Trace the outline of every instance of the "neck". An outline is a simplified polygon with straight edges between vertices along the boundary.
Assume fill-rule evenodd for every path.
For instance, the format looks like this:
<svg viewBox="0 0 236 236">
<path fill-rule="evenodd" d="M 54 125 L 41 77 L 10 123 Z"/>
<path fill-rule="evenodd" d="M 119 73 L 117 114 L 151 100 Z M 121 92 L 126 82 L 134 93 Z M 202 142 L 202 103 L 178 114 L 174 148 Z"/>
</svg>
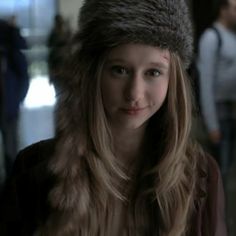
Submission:
<svg viewBox="0 0 236 236">
<path fill-rule="evenodd" d="M 122 165 L 123 163 L 127 168 L 127 164 L 129 166 L 134 163 L 138 163 L 134 160 L 138 160 L 137 161 L 141 158 L 142 154 L 144 151 L 145 139 L 146 125 L 143 125 L 145 126 L 136 129 L 132 129 L 128 130 L 128 129 L 124 130 L 113 128 L 112 127 L 112 131 L 114 139 L 115 149 L 115 153 L 117 157 L 120 161 Z"/>
</svg>

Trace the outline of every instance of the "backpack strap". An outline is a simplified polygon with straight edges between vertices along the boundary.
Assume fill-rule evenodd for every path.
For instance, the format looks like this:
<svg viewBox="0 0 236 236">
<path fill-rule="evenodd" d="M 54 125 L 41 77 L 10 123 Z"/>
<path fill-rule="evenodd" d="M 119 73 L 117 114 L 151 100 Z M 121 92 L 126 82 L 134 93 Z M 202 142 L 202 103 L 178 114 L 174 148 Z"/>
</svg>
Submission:
<svg viewBox="0 0 236 236">
<path fill-rule="evenodd" d="M 218 27 L 212 26 L 211 28 L 215 33 L 217 37 L 218 42 L 217 47 L 217 57 L 219 55 L 222 45 L 222 38 L 220 33 L 218 29 L 216 28 Z"/>
</svg>

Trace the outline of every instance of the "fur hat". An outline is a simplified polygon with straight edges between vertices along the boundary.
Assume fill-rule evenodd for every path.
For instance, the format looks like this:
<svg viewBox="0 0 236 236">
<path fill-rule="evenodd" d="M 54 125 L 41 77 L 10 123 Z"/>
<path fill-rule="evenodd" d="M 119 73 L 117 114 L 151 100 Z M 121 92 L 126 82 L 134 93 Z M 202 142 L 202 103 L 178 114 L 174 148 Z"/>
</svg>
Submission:
<svg viewBox="0 0 236 236">
<path fill-rule="evenodd" d="M 191 21 L 185 0 L 85 0 L 80 12 L 79 23 L 79 31 L 77 35 L 82 47 L 88 49 L 92 52 L 97 52 L 106 48 L 116 46 L 125 43 L 142 43 L 167 49 L 178 54 L 187 68 L 192 57 L 192 42 L 193 44 Z"/>
</svg>

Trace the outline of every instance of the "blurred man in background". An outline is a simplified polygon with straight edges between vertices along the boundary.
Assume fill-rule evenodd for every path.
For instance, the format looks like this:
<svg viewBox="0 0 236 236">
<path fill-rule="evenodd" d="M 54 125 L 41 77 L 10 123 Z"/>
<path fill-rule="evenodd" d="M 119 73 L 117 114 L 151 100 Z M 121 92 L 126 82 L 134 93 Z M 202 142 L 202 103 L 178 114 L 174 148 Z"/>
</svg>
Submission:
<svg viewBox="0 0 236 236">
<path fill-rule="evenodd" d="M 215 23 L 203 33 L 200 39 L 199 44 L 198 67 L 200 83 L 200 100 L 202 112 L 210 141 L 212 145 L 212 153 L 217 159 L 220 165 L 223 177 L 227 175 L 229 167 L 235 154 L 233 150 L 236 137 L 236 0 L 220 0 L 218 8 L 218 17 Z"/>
<path fill-rule="evenodd" d="M 29 85 L 29 80 L 27 64 L 26 58 L 21 49 L 27 49 L 27 45 L 25 39 L 21 36 L 20 31 L 15 22 L 15 17 L 12 17 L 9 22 L 1 21 L 0 27 L 0 31 L 1 65 L 1 79 L 0 84 L 1 89 L 0 98 L 1 104 L 0 109 L 1 113 L 0 126 L 2 134 L 4 147 L 5 165 L 6 171 L 8 175 L 11 172 L 12 166 L 18 151 L 18 123 L 20 104 L 24 99 L 26 95 Z"/>
<path fill-rule="evenodd" d="M 48 37 L 47 44 L 47 45 L 49 49 L 48 62 L 49 80 L 54 86 L 56 93 L 56 94 L 60 92 L 60 83 L 62 83 L 60 73 L 67 59 L 70 54 L 71 46 L 71 32 L 67 22 L 65 20 L 62 15 L 58 14 L 56 14 L 54 18 L 54 24 L 52 29 Z"/>
</svg>

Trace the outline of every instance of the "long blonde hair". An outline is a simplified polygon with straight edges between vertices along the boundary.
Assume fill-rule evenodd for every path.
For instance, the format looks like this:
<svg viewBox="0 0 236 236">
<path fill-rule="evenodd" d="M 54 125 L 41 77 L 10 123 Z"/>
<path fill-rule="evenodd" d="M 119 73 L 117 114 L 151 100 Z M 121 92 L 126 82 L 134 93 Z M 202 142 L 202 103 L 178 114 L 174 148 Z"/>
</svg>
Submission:
<svg viewBox="0 0 236 236">
<path fill-rule="evenodd" d="M 190 86 L 179 57 L 171 52 L 171 60 L 170 83 L 167 98 L 161 109 L 150 119 L 149 126 L 152 149 L 143 160 L 144 166 L 138 173 L 134 191 L 130 199 L 126 199 L 120 189 L 119 182 L 128 182 L 129 178 L 116 161 L 113 150 L 112 137 L 103 106 L 100 85 L 100 77 L 107 53 L 93 55 L 80 49 L 74 56 L 68 71 L 63 76 L 66 81 L 59 96 L 56 114 L 57 140 L 56 152 L 50 162 L 49 167 L 55 180 L 55 184 L 49 195 L 49 199 L 51 206 L 51 214 L 46 224 L 42 226 L 39 234 L 60 236 L 75 235 L 107 235 L 107 221 L 113 210 L 111 199 L 116 198 L 128 203 L 128 235 L 157 235 L 180 236 L 185 235 L 188 230 L 188 223 L 192 214 L 194 191 L 196 179 L 196 150 L 190 141 L 191 118 L 192 111 Z"/>
</svg>

